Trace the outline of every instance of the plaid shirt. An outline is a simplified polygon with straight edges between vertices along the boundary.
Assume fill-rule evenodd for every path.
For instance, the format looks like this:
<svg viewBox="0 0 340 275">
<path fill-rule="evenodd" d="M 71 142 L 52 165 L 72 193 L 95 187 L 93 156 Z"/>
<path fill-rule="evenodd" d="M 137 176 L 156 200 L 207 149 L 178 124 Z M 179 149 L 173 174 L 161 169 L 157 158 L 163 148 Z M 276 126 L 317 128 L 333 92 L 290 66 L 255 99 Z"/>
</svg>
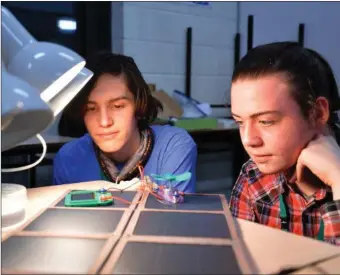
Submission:
<svg viewBox="0 0 340 275">
<path fill-rule="evenodd" d="M 230 208 L 233 216 L 273 227 L 281 230 L 280 207 L 279 195 L 285 193 L 287 208 L 289 215 L 288 227 L 290 232 L 300 235 L 317 238 L 320 226 L 321 218 L 324 222 L 324 240 L 330 243 L 335 244 L 340 246 L 340 200 L 333 201 L 331 187 L 325 186 L 317 191 L 314 196 L 307 200 L 296 190 L 287 183 L 283 174 L 264 175 L 259 170 L 253 161 L 250 160 L 242 166 L 240 175 L 231 193 Z"/>
</svg>

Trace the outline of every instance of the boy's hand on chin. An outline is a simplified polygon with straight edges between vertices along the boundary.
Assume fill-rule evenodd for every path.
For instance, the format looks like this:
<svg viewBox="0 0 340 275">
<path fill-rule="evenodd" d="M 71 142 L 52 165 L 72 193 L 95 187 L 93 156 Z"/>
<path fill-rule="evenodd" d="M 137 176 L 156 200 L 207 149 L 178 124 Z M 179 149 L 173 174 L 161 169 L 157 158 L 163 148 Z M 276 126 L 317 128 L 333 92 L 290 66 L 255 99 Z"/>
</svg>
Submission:
<svg viewBox="0 0 340 275">
<path fill-rule="evenodd" d="M 297 161 L 296 170 L 296 182 L 305 182 L 307 179 L 304 178 L 305 172 L 303 171 L 307 168 L 324 183 L 330 186 L 340 185 L 340 148 L 337 143 L 333 136 L 329 135 L 320 134 L 310 141 L 306 147 L 302 150 L 300 155 Z"/>
</svg>

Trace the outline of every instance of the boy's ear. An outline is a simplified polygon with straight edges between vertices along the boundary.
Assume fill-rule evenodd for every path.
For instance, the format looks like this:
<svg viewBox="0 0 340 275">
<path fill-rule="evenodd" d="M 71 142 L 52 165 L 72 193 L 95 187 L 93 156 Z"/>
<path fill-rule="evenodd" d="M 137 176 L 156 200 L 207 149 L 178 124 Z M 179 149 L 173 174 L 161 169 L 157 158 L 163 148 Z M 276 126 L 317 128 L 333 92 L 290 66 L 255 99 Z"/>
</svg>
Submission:
<svg viewBox="0 0 340 275">
<path fill-rule="evenodd" d="M 315 102 L 314 107 L 312 110 L 311 117 L 313 124 L 315 124 L 315 126 L 319 128 L 320 127 L 322 128 L 327 125 L 328 120 L 330 115 L 329 108 L 329 104 L 328 100 L 324 97 L 318 97 Z"/>
</svg>

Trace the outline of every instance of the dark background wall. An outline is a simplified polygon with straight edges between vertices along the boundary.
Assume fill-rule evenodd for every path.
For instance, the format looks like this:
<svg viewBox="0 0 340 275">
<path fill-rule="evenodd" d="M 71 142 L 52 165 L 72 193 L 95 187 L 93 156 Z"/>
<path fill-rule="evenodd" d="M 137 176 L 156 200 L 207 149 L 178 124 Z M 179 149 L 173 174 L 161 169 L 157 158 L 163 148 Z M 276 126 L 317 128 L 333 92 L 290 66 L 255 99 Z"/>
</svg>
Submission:
<svg viewBox="0 0 340 275">
<path fill-rule="evenodd" d="M 111 50 L 111 2 L 91 2 L 61 1 L 49 2 L 45 1 L 39 2 L 30 2 L 17 1 L 13 2 L 2 2 L 2 5 L 8 8 L 25 27 L 37 40 L 57 43 L 72 49 L 85 58 L 89 57 L 90 55 L 99 50 Z M 77 28 L 75 32 L 64 32 L 59 29 L 57 25 L 58 19 L 74 19 L 77 23 Z"/>
</svg>

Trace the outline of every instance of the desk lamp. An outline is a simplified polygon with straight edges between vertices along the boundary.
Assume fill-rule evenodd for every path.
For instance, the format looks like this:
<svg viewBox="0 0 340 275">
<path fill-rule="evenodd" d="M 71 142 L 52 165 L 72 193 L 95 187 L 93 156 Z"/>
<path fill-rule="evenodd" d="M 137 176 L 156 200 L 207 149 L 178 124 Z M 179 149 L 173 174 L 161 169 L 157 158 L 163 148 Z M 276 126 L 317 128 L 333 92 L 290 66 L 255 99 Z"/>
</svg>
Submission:
<svg viewBox="0 0 340 275">
<path fill-rule="evenodd" d="M 51 108 L 55 116 L 60 112 L 88 81 L 92 76 L 92 72 L 85 68 L 85 62 L 83 58 L 68 48 L 53 43 L 37 41 L 14 16 L 9 10 L 2 6 L 1 8 L 2 26 L 2 60 L 9 73 L 25 81 L 40 92 L 41 97 Z M 62 94 L 59 93 L 63 90 Z"/>
<path fill-rule="evenodd" d="M 46 153 L 46 143 L 39 134 L 53 123 L 54 119 L 90 79 L 93 73 L 85 68 L 85 62 L 83 58 L 71 50 L 56 44 L 36 41 L 14 16 L 9 10 L 2 6 L 1 10 L 2 18 L 2 42 L 1 46 L 2 72 L 1 152 L 7 150 L 36 135 L 43 145 L 43 152 L 40 158 L 34 163 L 23 167 L 8 169 L 2 169 L 2 172 L 16 172 L 31 168 L 38 164 L 44 157 Z M 1 183 L 2 199 L 2 229 L 11 228 L 21 223 L 25 217 L 25 207 L 27 200 L 26 188 L 22 185 Z"/>
</svg>

